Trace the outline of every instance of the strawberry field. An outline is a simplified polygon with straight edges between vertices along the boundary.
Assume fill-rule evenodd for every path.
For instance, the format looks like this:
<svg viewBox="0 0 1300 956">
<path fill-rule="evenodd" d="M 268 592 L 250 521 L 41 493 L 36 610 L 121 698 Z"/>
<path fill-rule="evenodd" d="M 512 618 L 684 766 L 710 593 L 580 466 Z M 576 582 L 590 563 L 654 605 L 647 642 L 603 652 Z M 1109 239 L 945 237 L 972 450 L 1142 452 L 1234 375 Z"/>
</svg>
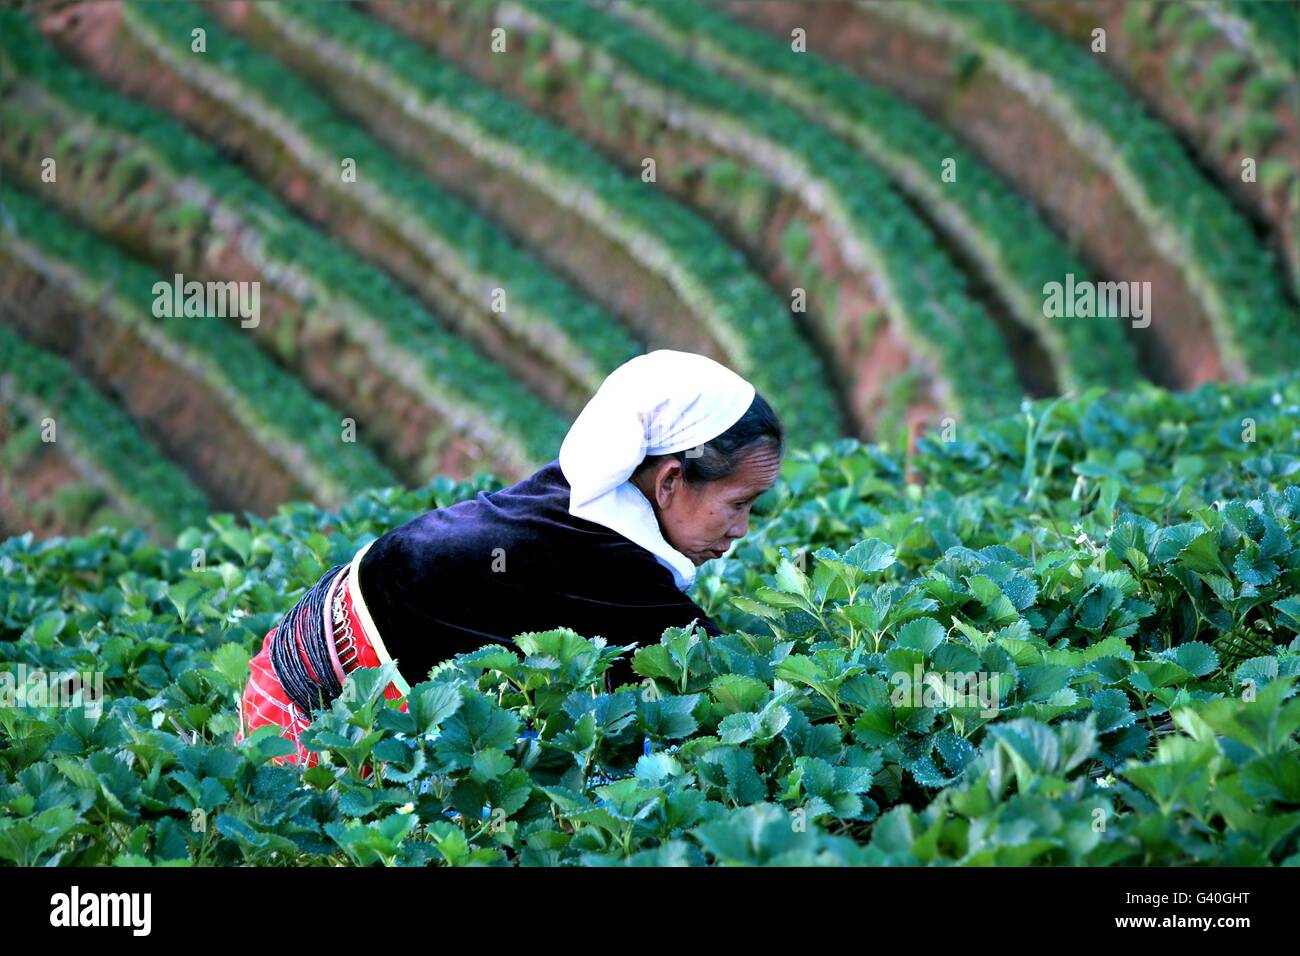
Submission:
<svg viewBox="0 0 1300 956">
<path fill-rule="evenodd" d="M 632 649 L 566 630 L 533 633 L 451 660 L 412 688 L 406 713 L 383 701 L 384 670 L 362 670 L 306 736 L 321 763 L 307 772 L 270 762 L 291 747 L 263 731 L 237 747 L 237 700 L 261 636 L 320 574 L 378 535 L 420 513 L 502 485 L 494 476 L 366 491 L 336 510 L 290 503 L 268 518 L 214 515 L 162 547 L 137 530 L 35 540 L 30 534 L 0 543 L 0 688 L 0 859 L 18 865 L 952 865 L 1297 865 L 1300 851 L 1300 374 L 1175 394 L 1145 384 L 1128 393 L 1031 402 L 1007 418 L 927 436 L 909 458 L 849 438 L 786 454 L 781 480 L 757 502 L 752 530 L 729 557 L 702 568 L 694 597 L 727 632 L 712 640 L 694 629 L 667 630 L 658 644 Z M 19 673 L 101 673 L 104 697 L 92 706 L 54 706 L 18 688 Z M 603 670 L 628 652 L 642 681 L 605 692 Z"/>
</svg>

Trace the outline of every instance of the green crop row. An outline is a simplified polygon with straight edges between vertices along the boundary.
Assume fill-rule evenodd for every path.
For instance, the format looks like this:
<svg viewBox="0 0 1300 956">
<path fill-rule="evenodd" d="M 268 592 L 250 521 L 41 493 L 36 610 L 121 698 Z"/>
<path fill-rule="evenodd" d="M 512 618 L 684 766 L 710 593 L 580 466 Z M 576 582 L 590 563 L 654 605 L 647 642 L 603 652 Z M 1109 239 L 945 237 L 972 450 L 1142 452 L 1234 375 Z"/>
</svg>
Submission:
<svg viewBox="0 0 1300 956">
<path fill-rule="evenodd" d="M 1216 26 L 1224 23 L 1223 31 L 1243 36 L 1250 55 L 1268 72 L 1286 81 L 1294 82 L 1300 72 L 1300 12 L 1293 3 L 1250 0 L 1197 0 L 1196 4 Z"/>
<path fill-rule="evenodd" d="M 445 418 L 466 424 L 467 431 L 500 448 L 524 470 L 552 458 L 567 426 L 564 419 L 515 380 L 505 369 L 477 352 L 468 342 L 443 328 L 423 307 L 384 273 L 289 212 L 279 200 L 202 140 L 162 113 L 114 93 L 61 58 L 23 17 L 1 14 L 0 53 L 12 76 L 31 79 L 86 124 L 128 139 L 133 148 L 108 180 L 125 183 L 134 178 L 132 164 L 142 164 L 150 174 L 185 183 L 190 193 L 199 192 L 238 212 L 242 228 L 258 236 L 261 260 L 270 275 L 294 274 L 306 279 L 305 307 L 314 314 L 327 315 L 413 392 Z M 19 100 L 6 96 L 0 102 L 6 124 L 16 143 L 22 124 L 44 122 L 41 116 L 26 116 Z"/>
<path fill-rule="evenodd" d="M 1229 183 L 1239 177 L 1242 156 L 1253 157 L 1258 161 L 1255 203 L 1255 210 L 1266 217 L 1281 251 L 1292 296 L 1300 295 L 1300 247 L 1295 236 L 1300 225 L 1300 168 L 1282 138 L 1282 129 L 1277 117 L 1279 108 L 1294 100 L 1297 90 L 1281 72 L 1263 67 L 1238 45 L 1245 36 L 1245 27 L 1214 13 L 1214 22 L 1207 18 L 1206 7 L 1148 2 L 1131 4 L 1124 10 L 1123 29 L 1146 51 L 1162 50 L 1165 62 L 1164 76 L 1142 77 L 1144 89 L 1153 82 L 1163 90 L 1158 97 L 1166 106 L 1176 99 L 1186 102 L 1197 121 L 1178 132 L 1192 135 L 1194 145 L 1206 152 Z M 1300 24 L 1290 31 L 1298 38 L 1292 48 L 1300 48 Z"/>
<path fill-rule="evenodd" d="M 1074 142 L 1111 174 L 1118 188 L 1151 233 L 1154 244 L 1183 272 L 1190 290 L 1202 299 L 1224 362 L 1234 374 L 1275 372 L 1290 366 L 1300 351 L 1300 314 L 1283 290 L 1277 258 L 1253 234 L 1248 224 L 1196 168 L 1168 127 L 1147 114 L 1129 92 L 1088 54 L 1005 3 L 876 4 L 859 1 L 866 8 L 951 41 L 983 57 L 987 66 L 1050 112 Z"/>
<path fill-rule="evenodd" d="M 0 529 L 14 526 L 14 515 L 23 522 L 15 530 L 69 534 L 104 528 L 126 532 L 141 522 L 112 500 L 107 487 L 75 472 L 75 463 L 64 458 L 42 440 L 40 420 L 34 420 L 12 399 L 5 405 L 0 385 L 0 496 L 9 514 L 0 513 Z M 73 474 L 62 473 L 55 465 L 56 481 L 50 481 L 52 459 L 64 463 Z"/>
<path fill-rule="evenodd" d="M 547 357 L 549 367 L 571 379 L 580 390 L 594 391 L 608 372 L 642 351 L 612 316 L 576 292 L 489 220 L 380 146 L 357 126 L 348 122 L 292 70 L 225 31 L 191 3 L 132 4 L 123 8 L 123 23 L 134 37 L 182 77 L 220 101 L 223 110 L 256 128 L 259 136 L 285 147 L 315 184 L 350 202 L 364 196 L 364 211 L 420 245 L 428 264 L 481 310 L 482 320 L 503 323 L 503 331 L 528 343 L 528 347 Z M 339 172 L 343 158 L 354 159 L 358 173 L 356 183 L 344 183 Z M 191 30 L 206 30 L 207 53 L 191 53 Z M 507 305 L 502 312 L 493 311 L 489 292 L 496 286 L 506 291 Z"/>
<path fill-rule="evenodd" d="M 414 118 L 451 137 L 481 159 L 502 166 L 615 241 L 645 268 L 664 277 L 710 335 L 723 344 L 730 360 L 782 409 L 792 428 L 815 439 L 840 434 L 835 400 L 811 348 L 798 334 L 789 310 L 753 271 L 742 255 L 688 208 L 624 172 L 576 136 L 483 85 L 393 29 L 350 8 L 289 1 L 259 8 L 257 17 L 285 41 L 344 76 L 363 83 Z"/>
<path fill-rule="evenodd" d="M 1043 286 L 1073 273 L 1077 280 L 1091 279 L 1089 271 L 1039 217 L 1035 209 L 946 131 L 895 95 L 812 53 L 792 54 L 787 43 L 745 27 L 716 11 L 685 0 L 636 0 L 616 6 L 615 12 L 690 50 L 696 58 L 796 107 L 855 144 L 892 176 L 899 188 L 930 210 L 932 220 L 946 225 L 957 242 L 979 263 L 1018 322 L 1035 332 L 1049 353 L 1061 390 L 1078 389 L 1097 384 L 1124 386 L 1139 378 L 1135 354 L 1118 320 L 1072 321 L 1045 318 Z M 956 182 L 941 181 L 945 161 L 955 162 Z"/>
<path fill-rule="evenodd" d="M 711 137 L 720 130 L 744 143 L 727 147 L 744 153 L 745 161 L 768 162 L 761 153 L 775 154 L 784 180 L 793 177 L 814 181 L 825 188 L 825 211 L 860 242 L 871 268 L 881 279 L 889 312 L 917 353 L 926 356 L 951 391 L 952 406 L 962 414 L 984 416 L 1013 407 L 1023 393 L 995 325 L 970 295 L 964 277 L 881 171 L 863 159 L 850 144 L 751 88 L 700 68 L 683 53 L 588 5 L 560 0 L 553 2 L 506 3 L 498 8 L 519 22 L 550 31 L 600 54 L 591 68 L 620 71 L 649 92 L 637 101 L 646 108 L 695 113 Z"/>
<path fill-rule="evenodd" d="M 1273 117 L 1276 101 L 1287 85 L 1285 80 L 1251 63 L 1248 55 L 1229 43 L 1208 19 L 1197 14 L 1192 6 L 1145 3 L 1131 5 L 1124 12 L 1123 29 L 1146 51 L 1161 48 L 1166 52 L 1165 95 L 1172 93 L 1186 100 L 1195 116 L 1212 120 L 1213 137 L 1207 137 L 1217 160 L 1236 173 L 1236 158 L 1241 152 L 1252 157 L 1266 151 L 1281 129 Z M 1286 160 L 1266 159 L 1260 161 L 1259 181 L 1266 191 L 1272 191 L 1291 169 Z"/>
<path fill-rule="evenodd" d="M 205 495 L 138 430 L 122 409 L 93 388 L 63 360 L 26 342 L 5 325 L 0 323 L 0 378 L 5 400 L 19 406 L 32 420 L 54 419 L 56 446 L 82 470 L 93 474 L 109 494 L 144 525 L 170 535 L 203 521 L 211 507 Z"/>
<path fill-rule="evenodd" d="M 325 503 L 339 503 L 364 488 L 398 483 L 365 445 L 344 441 L 342 415 L 311 395 L 225 318 L 214 316 L 190 317 L 184 315 L 152 316 L 156 283 L 163 282 L 170 302 L 173 283 L 126 256 L 119 249 L 78 227 L 36 198 L 10 186 L 1 206 L 11 225 L 0 241 L 16 250 L 29 249 L 54 272 L 67 273 L 69 290 L 87 307 L 129 327 L 164 358 L 177 363 L 215 396 L 242 424 L 248 435 Z"/>
<path fill-rule="evenodd" d="M 942 474 L 945 485 L 955 491 L 975 491 L 995 483 L 1018 487 L 1023 495 L 1052 495 L 1086 501 L 1113 494 L 1119 507 L 1157 517 L 1190 512 L 1220 500 L 1258 495 L 1262 481 L 1300 482 L 1300 377 L 1294 375 L 1231 387 L 1212 383 L 1189 393 L 1171 393 L 1145 384 L 1104 404 L 1041 406 L 1030 420 L 1009 421 L 981 430 L 973 443 L 960 434 L 953 442 L 923 441 L 931 476 Z M 1038 447 L 1026 455 L 1027 442 Z"/>
</svg>

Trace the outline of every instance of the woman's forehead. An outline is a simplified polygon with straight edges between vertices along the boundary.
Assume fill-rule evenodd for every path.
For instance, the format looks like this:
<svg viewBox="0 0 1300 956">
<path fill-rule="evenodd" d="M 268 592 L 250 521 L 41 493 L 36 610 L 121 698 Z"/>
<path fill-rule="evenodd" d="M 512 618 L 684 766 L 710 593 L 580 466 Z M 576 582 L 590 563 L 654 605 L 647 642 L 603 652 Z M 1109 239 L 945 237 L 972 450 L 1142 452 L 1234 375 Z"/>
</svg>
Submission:
<svg viewBox="0 0 1300 956">
<path fill-rule="evenodd" d="M 774 483 L 780 472 L 781 456 L 774 449 L 762 452 L 758 452 L 745 458 L 728 478 L 724 480 L 732 486 L 758 489 L 765 488 Z"/>
</svg>

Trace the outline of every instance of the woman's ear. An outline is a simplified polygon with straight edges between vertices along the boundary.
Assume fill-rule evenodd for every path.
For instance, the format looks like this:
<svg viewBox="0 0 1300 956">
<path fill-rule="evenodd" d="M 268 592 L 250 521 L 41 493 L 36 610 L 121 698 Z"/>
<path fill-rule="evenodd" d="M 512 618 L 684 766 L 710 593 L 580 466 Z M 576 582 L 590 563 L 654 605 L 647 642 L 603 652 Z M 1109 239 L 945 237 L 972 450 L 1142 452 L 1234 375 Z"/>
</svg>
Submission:
<svg viewBox="0 0 1300 956">
<path fill-rule="evenodd" d="M 662 462 L 656 469 L 654 487 L 654 498 L 659 508 L 665 508 L 669 506 L 673 497 L 681 486 L 682 482 L 682 465 L 676 458 L 669 458 Z"/>
</svg>

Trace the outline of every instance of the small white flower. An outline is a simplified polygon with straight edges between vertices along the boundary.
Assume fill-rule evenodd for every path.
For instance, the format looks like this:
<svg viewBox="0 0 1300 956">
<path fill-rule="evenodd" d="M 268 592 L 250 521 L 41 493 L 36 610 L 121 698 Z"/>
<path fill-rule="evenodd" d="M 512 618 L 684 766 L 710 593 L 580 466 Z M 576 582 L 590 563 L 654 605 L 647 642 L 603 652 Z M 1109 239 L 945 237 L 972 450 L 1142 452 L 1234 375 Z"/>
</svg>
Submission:
<svg viewBox="0 0 1300 956">
<path fill-rule="evenodd" d="M 397 809 L 397 812 L 401 814 L 409 814 L 413 812 L 415 808 L 415 802 L 408 802 Z"/>
</svg>

